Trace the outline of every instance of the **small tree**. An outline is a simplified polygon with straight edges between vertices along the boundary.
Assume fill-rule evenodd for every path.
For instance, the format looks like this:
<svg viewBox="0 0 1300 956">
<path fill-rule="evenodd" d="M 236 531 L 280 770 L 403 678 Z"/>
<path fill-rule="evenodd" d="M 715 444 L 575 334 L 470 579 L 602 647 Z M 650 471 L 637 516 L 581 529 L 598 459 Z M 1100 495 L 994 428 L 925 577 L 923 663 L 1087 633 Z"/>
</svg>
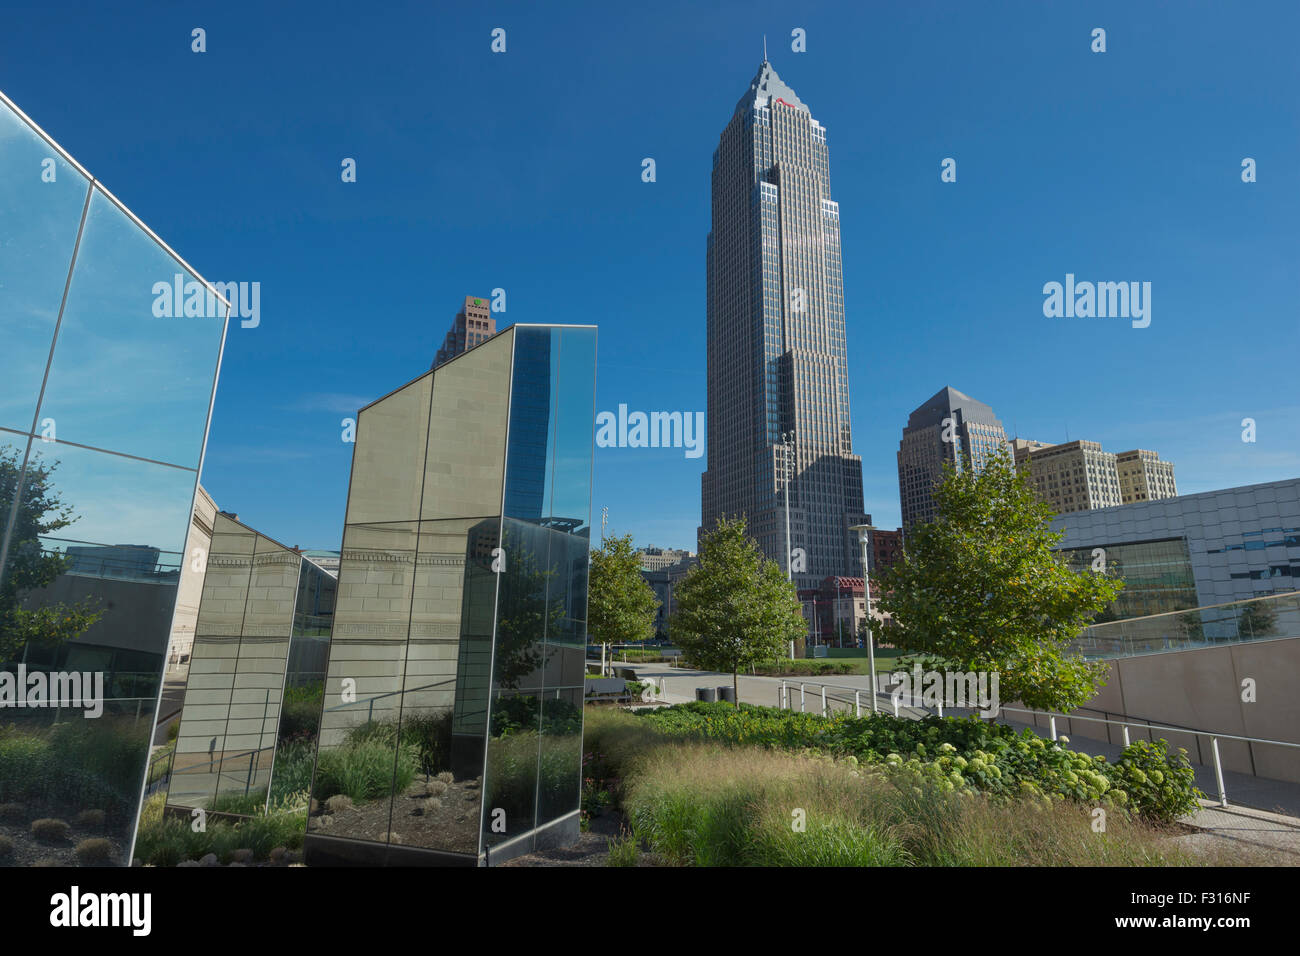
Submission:
<svg viewBox="0 0 1300 956">
<path fill-rule="evenodd" d="M 604 538 L 599 549 L 592 550 L 589 577 L 588 618 L 589 631 L 597 637 L 602 645 L 602 662 L 607 644 L 640 642 L 651 638 L 655 635 L 654 622 L 655 614 L 660 602 L 641 574 L 641 560 L 633 548 L 631 535 Z"/>
<path fill-rule="evenodd" d="M 1053 549 L 1064 535 L 1047 527 L 1053 513 L 1035 494 L 1025 474 L 1019 474 L 1005 453 L 987 462 L 981 471 L 947 469 L 944 479 L 934 492 L 939 516 L 934 522 L 913 528 L 907 539 L 903 560 L 882 576 L 880 608 L 894 617 L 888 636 L 902 650 L 935 656 L 957 670 L 998 672 L 1000 697 L 1038 708 L 1070 710 L 1088 700 L 1104 682 L 1105 662 L 1089 662 L 1066 652 L 1066 647 L 1120 591 L 1122 582 L 1093 571 L 1073 572 Z"/>
<path fill-rule="evenodd" d="M 741 667 L 780 658 L 788 641 L 804 636 L 807 627 L 794 585 L 788 581 L 780 565 L 765 558 L 755 542 L 747 536 L 745 519 L 723 519 L 702 539 L 698 563 L 689 571 L 677 589 L 677 608 L 672 621 L 672 633 L 691 661 L 702 668 L 731 672 L 738 708 L 738 672 Z"/>
<path fill-rule="evenodd" d="M 54 489 L 51 478 L 58 462 L 46 463 L 34 456 L 28 461 L 22 491 L 22 500 L 16 512 L 5 573 L 0 585 L 0 662 L 19 659 L 28 643 L 44 646 L 59 645 L 85 632 L 103 614 L 88 601 L 73 605 L 47 604 L 31 610 L 21 607 L 29 592 L 48 586 L 69 567 L 70 561 L 64 554 L 42 552 L 40 536 L 66 528 L 76 520 L 71 507 L 65 504 Z M 0 449 L 0 526 L 8 518 L 18 487 L 21 463 L 15 450 Z"/>
</svg>

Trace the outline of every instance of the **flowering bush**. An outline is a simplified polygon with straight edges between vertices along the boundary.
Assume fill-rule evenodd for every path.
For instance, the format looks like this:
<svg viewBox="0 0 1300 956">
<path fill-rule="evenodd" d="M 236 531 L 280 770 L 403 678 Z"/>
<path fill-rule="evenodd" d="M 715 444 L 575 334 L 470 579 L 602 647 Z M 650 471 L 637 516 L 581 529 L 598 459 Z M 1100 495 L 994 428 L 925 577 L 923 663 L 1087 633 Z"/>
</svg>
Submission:
<svg viewBox="0 0 1300 956">
<path fill-rule="evenodd" d="M 916 721 L 880 714 L 857 718 L 845 715 L 827 717 L 754 706 L 694 702 L 639 714 L 664 735 L 803 752 L 850 761 L 852 767 L 891 773 L 916 786 L 926 781 L 942 790 L 1028 798 L 1045 806 L 1057 798 L 1132 811 L 1153 821 L 1168 822 L 1194 809 L 1199 793 L 1193 785 L 1192 770 L 1183 752 L 1171 756 L 1164 741 L 1135 743 L 1125 750 L 1116 764 L 1064 748 L 1060 742 L 1046 741 L 1027 729 L 1018 733 L 1008 726 L 978 720 L 928 717 Z"/>
</svg>

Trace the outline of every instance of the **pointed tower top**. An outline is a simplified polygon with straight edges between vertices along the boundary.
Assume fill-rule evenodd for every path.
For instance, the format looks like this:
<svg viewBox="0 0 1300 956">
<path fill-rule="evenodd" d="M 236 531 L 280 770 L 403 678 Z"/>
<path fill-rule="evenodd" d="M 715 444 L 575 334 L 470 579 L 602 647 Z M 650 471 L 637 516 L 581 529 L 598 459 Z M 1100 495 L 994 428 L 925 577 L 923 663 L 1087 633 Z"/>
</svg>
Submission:
<svg viewBox="0 0 1300 956">
<path fill-rule="evenodd" d="M 766 35 L 764 33 L 763 38 L 763 63 L 768 63 L 767 50 Z"/>
<path fill-rule="evenodd" d="M 783 82 L 765 56 L 764 60 L 746 93 L 737 104 L 737 111 L 751 109 L 755 106 L 770 106 L 773 100 L 778 99 L 789 105 L 805 112 L 810 112 L 808 108 L 799 98 L 793 89 Z"/>
</svg>

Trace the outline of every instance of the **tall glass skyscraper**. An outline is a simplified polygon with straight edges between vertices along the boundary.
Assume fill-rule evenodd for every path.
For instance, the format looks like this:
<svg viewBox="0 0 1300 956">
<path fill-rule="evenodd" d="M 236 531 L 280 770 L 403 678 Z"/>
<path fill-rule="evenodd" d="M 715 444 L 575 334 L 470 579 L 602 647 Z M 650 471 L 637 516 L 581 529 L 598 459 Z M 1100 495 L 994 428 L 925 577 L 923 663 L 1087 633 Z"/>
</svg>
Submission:
<svg viewBox="0 0 1300 956">
<path fill-rule="evenodd" d="M 800 587 L 810 587 L 827 575 L 862 575 L 859 546 L 850 526 L 864 522 L 861 459 L 852 453 L 838 204 L 831 198 L 826 130 L 765 59 L 722 134 L 712 162 L 712 222 L 707 255 L 708 468 L 702 477 L 702 532 L 711 528 L 720 516 L 747 515 L 749 530 L 768 556 L 786 566 L 783 433 L 794 432 L 790 453 L 790 548 L 797 549 L 793 572 Z"/>
</svg>

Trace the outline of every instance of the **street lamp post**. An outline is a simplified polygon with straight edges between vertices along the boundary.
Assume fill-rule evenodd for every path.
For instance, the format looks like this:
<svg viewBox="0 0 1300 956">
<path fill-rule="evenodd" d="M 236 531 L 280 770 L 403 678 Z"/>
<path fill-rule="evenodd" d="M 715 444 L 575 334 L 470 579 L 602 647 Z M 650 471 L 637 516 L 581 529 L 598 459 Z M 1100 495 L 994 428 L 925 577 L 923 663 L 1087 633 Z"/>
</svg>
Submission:
<svg viewBox="0 0 1300 956">
<path fill-rule="evenodd" d="M 872 630 L 871 602 L 869 576 L 869 549 L 870 533 L 877 529 L 869 524 L 855 525 L 852 529 L 858 532 L 862 555 L 864 588 L 866 636 L 869 659 L 870 678 L 872 689 L 871 699 L 873 713 L 878 712 L 876 672 L 874 660 L 874 644 Z"/>
<path fill-rule="evenodd" d="M 794 432 L 782 432 L 784 502 L 787 576 L 788 580 L 792 580 L 792 556 L 789 503 L 789 486 L 792 475 L 792 468 L 791 457 Z"/>
</svg>

